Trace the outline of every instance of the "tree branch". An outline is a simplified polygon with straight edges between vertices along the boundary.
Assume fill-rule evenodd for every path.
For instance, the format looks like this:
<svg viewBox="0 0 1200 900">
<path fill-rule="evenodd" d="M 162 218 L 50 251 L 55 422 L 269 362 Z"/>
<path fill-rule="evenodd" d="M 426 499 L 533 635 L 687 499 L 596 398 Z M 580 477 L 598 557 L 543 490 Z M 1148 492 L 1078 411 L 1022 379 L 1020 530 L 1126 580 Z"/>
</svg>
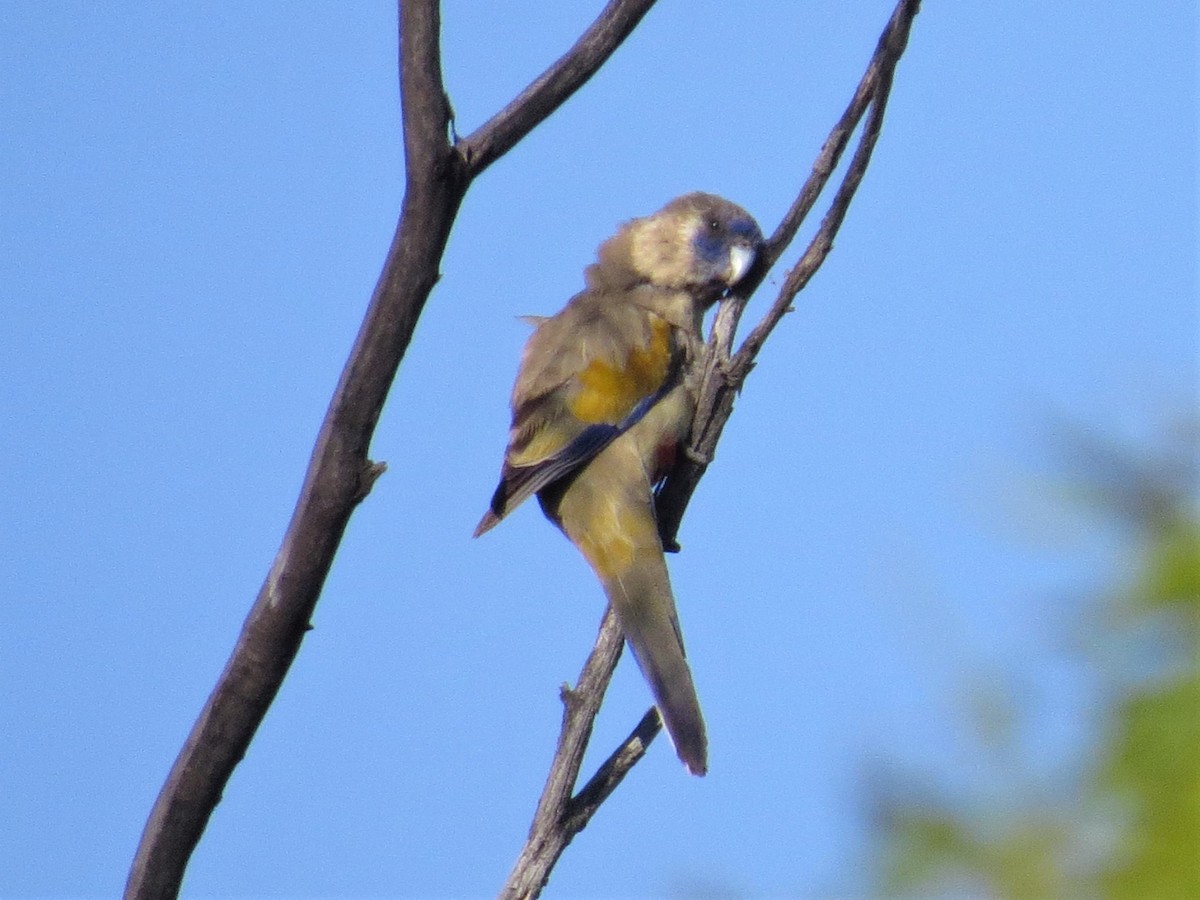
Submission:
<svg viewBox="0 0 1200 900">
<path fill-rule="evenodd" d="M 537 123 L 546 118 L 590 79 L 629 35 L 653 5 L 656 0 L 612 0 L 566 54 L 553 64 L 508 105 L 459 144 L 459 149 L 472 176 L 477 175 L 524 137 Z"/>
<path fill-rule="evenodd" d="M 657 499 L 660 528 L 665 546 L 677 547 L 676 538 L 686 507 L 714 455 L 718 441 L 733 410 L 734 401 L 768 336 L 792 305 L 793 300 L 825 261 L 851 202 L 867 168 L 881 128 L 896 66 L 905 49 L 914 19 L 920 7 L 920 0 L 900 0 L 881 36 L 871 60 L 847 108 L 826 139 L 809 176 L 786 215 L 767 242 L 762 255 L 739 289 L 721 304 L 714 319 L 702 369 L 698 404 L 692 427 L 691 453 L 681 455 Z M 734 355 L 731 351 L 738 323 L 750 297 L 796 235 L 834 172 L 853 133 L 869 109 L 869 113 L 852 158 L 819 228 L 798 262 L 788 273 L 775 301 Z"/>
<path fill-rule="evenodd" d="M 224 669 L 179 754 L 149 815 L 127 880 L 125 897 L 144 899 L 177 897 L 186 866 L 237 763 L 241 760 L 294 660 L 353 510 L 363 500 L 385 467 L 366 456 L 386 397 L 438 274 L 448 235 L 472 178 L 540 123 L 598 69 L 650 7 L 653 0 L 614 0 L 578 44 L 499 114 L 456 149 L 449 141 L 451 113 L 441 73 L 439 4 L 434 0 L 399 0 L 399 69 L 407 185 L 397 228 L 364 319 L 322 423 L 294 512 L 279 550 Z"/>
</svg>

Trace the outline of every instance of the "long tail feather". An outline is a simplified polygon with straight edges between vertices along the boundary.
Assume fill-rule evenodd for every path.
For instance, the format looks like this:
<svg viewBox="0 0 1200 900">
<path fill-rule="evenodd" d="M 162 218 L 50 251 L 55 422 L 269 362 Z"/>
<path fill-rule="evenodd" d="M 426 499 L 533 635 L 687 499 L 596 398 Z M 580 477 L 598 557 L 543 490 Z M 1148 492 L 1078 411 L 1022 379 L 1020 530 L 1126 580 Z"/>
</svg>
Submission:
<svg viewBox="0 0 1200 900">
<path fill-rule="evenodd" d="M 707 744 L 706 729 L 690 669 L 687 664 L 664 559 L 647 555 L 640 558 L 620 576 L 604 582 L 605 589 L 616 610 L 628 643 L 650 687 L 667 731 L 681 760 L 693 775 L 704 775 L 707 770 Z"/>
</svg>

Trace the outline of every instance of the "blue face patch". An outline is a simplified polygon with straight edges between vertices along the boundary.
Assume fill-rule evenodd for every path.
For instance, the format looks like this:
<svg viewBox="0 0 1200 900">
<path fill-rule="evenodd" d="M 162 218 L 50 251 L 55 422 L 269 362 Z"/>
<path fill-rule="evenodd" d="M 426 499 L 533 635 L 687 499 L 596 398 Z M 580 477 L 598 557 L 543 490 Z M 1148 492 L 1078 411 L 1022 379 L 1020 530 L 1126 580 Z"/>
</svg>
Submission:
<svg viewBox="0 0 1200 900">
<path fill-rule="evenodd" d="M 693 245 L 699 258 L 705 262 L 712 264 L 723 262 L 728 253 L 728 241 L 724 230 L 719 227 L 711 228 L 708 222 L 703 222 L 698 230 L 693 241 Z"/>
<path fill-rule="evenodd" d="M 757 225 L 750 219 L 740 218 L 733 221 L 729 224 L 729 231 L 734 235 L 745 239 L 754 244 L 759 244 L 762 240 L 762 235 Z"/>
<path fill-rule="evenodd" d="M 714 268 L 724 269 L 727 263 L 732 243 L 745 241 L 756 247 L 762 242 L 762 236 L 758 226 L 750 219 L 740 217 L 732 220 L 710 219 L 703 219 L 693 240 L 693 244 L 698 260 Z"/>
</svg>

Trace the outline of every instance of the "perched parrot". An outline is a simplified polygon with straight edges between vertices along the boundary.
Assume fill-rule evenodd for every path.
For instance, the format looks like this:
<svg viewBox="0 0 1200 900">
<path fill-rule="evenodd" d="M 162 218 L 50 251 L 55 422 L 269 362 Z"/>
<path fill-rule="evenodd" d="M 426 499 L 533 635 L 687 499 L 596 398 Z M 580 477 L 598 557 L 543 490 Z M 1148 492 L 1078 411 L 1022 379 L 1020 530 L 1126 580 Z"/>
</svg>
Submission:
<svg viewBox="0 0 1200 900">
<path fill-rule="evenodd" d="M 654 215 L 630 221 L 599 247 L 597 260 L 584 271 L 586 286 L 557 315 L 539 320 L 524 349 L 511 398 L 512 422 L 499 485 L 474 535 L 482 535 L 534 492 L 545 514 L 581 552 L 598 576 L 648 684 L 678 755 L 692 775 L 706 774 L 707 742 L 704 722 L 685 653 L 655 513 L 654 490 L 671 469 L 677 449 L 686 444 L 695 408 L 694 380 L 688 377 L 701 343 L 702 314 L 749 270 L 763 239 L 758 225 L 745 210 L 712 194 L 692 193 L 676 199 Z"/>
</svg>

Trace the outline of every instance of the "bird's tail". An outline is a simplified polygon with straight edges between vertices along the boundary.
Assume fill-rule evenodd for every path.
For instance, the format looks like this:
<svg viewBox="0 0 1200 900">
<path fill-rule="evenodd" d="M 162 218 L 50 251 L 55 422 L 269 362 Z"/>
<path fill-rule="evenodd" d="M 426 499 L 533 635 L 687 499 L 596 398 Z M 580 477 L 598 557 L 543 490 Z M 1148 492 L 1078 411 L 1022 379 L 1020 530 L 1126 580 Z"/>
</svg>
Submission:
<svg viewBox="0 0 1200 900">
<path fill-rule="evenodd" d="M 629 565 L 601 580 L 609 599 L 616 611 L 627 641 L 644 676 L 648 682 L 667 731 L 681 760 L 692 775 L 705 775 L 707 768 L 707 741 L 705 725 L 690 670 L 687 663 L 665 561 L 660 548 L 652 552 L 638 552 Z"/>
</svg>

